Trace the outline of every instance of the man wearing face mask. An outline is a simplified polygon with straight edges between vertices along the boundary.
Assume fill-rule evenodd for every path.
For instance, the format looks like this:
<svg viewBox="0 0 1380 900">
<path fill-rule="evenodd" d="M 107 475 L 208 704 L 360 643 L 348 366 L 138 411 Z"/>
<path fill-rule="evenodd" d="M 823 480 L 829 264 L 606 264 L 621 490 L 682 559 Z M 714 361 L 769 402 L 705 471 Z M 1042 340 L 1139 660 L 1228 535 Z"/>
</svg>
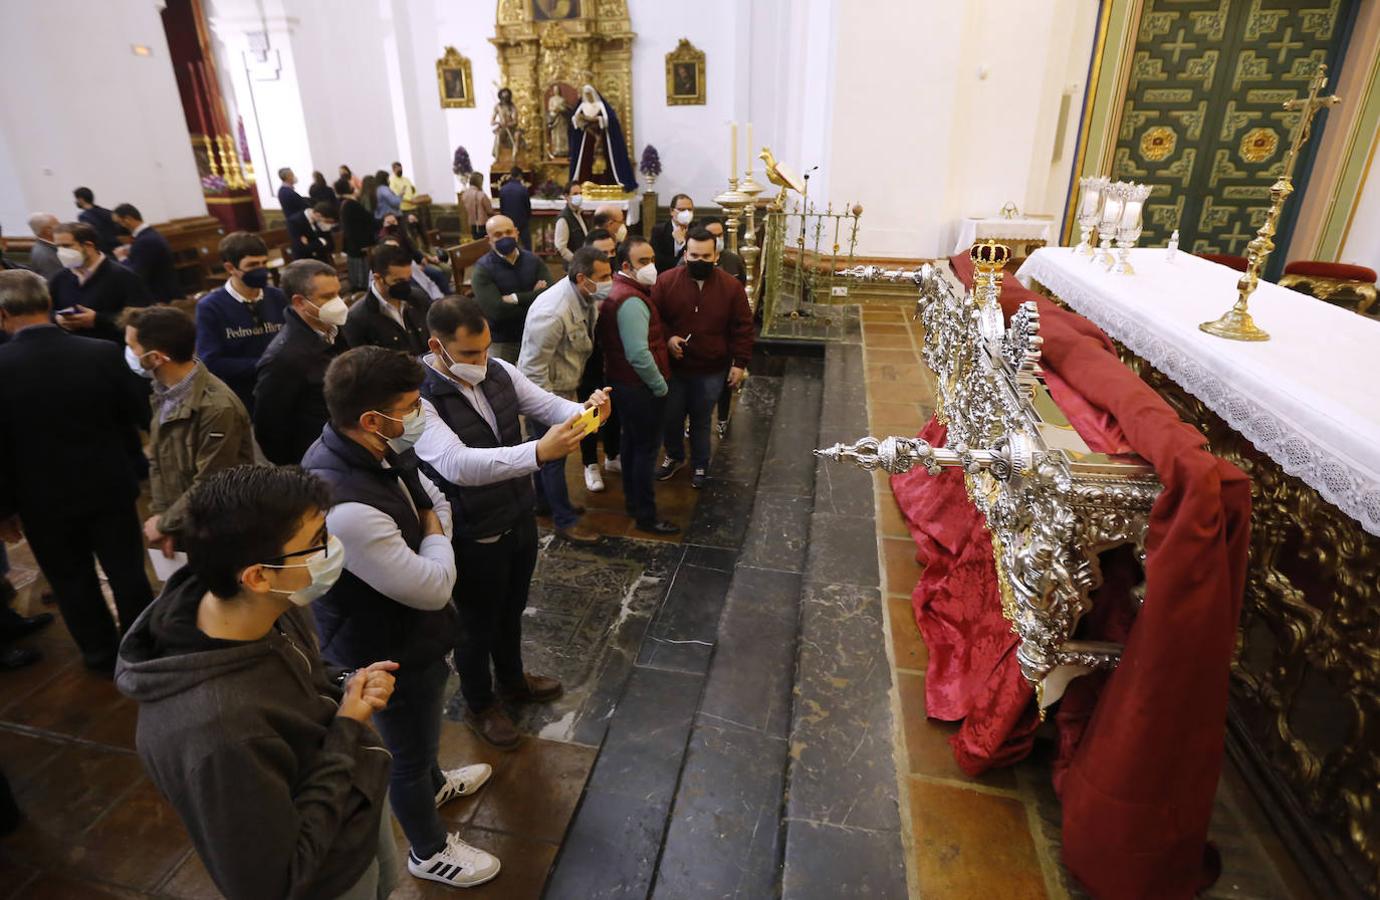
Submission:
<svg viewBox="0 0 1380 900">
<path fill-rule="evenodd" d="M 665 399 L 671 372 L 661 317 L 650 296 L 657 277 L 654 249 L 647 240 L 633 235 L 618 249 L 618 270 L 609 297 L 600 305 L 597 335 L 603 351 L 606 377 L 613 387 L 614 407 L 621 425 L 620 456 L 626 510 L 640 530 L 655 534 L 673 534 L 680 530 L 674 523 L 658 520 L 654 489 L 654 470 L 657 449 L 662 441 Z"/>
<path fill-rule="evenodd" d="M 537 387 L 568 400 L 576 399 L 586 365 L 594 350 L 594 330 L 598 304 L 607 296 L 612 285 L 610 258 L 597 248 L 587 246 L 576 252 L 568 268 L 568 276 L 542 293 L 529 310 L 518 366 L 519 371 Z M 597 534 L 579 523 L 579 514 L 569 499 L 565 476 L 565 462 L 563 458 L 545 463 L 538 474 L 536 484 L 539 508 L 550 508 L 557 535 L 574 543 L 592 543 L 598 540 Z M 540 439 L 549 427 L 529 422 L 529 432 L 534 439 Z"/>
<path fill-rule="evenodd" d="M 583 405 L 540 390 L 516 368 L 492 355 L 490 330 L 480 305 L 471 298 L 449 297 L 430 306 L 427 318 L 432 353 L 423 360 L 428 369 L 422 391 L 426 428 L 415 449 L 426 470 L 436 481 L 455 509 L 455 546 L 457 566 L 464 578 L 453 596 L 461 619 L 454 657 L 467 710 L 465 721 L 487 743 L 507 750 L 522 739 L 500 702 L 546 702 L 559 696 L 563 688 L 557 679 L 525 672 L 521 652 L 522 620 L 537 556 L 537 531 L 533 508 L 533 475 L 542 464 L 573 453 L 585 431 L 580 418 L 587 407 L 598 408 L 601 419 L 607 415 L 609 403 L 603 392 L 596 392 Z M 522 441 L 520 417 L 552 426 L 540 440 Z"/>
<path fill-rule="evenodd" d="M 118 321 L 122 311 L 127 308 L 148 306 L 154 301 L 147 287 L 139 276 L 107 256 L 99 248 L 99 237 L 89 226 L 81 223 L 65 223 L 54 229 L 57 257 L 65 268 L 48 280 L 57 324 L 70 333 L 122 342 L 123 333 Z"/>
<path fill-rule="evenodd" d="M 576 251 L 585 244 L 588 228 L 580 212 L 583 204 L 582 187 L 578 182 L 570 182 L 566 188 L 566 204 L 556 222 L 553 243 L 563 260 L 568 264 Z"/>
<path fill-rule="evenodd" d="M 700 220 L 692 224 L 691 228 L 702 227 L 714 236 L 718 258 L 717 264 L 718 268 L 736 279 L 741 283 L 745 285 L 746 269 L 741 255 L 726 249 L 725 238 L 725 227 L 721 219 L 711 217 Z"/>
<path fill-rule="evenodd" d="M 325 519 L 329 533 L 340 541 L 346 561 L 340 580 L 313 605 L 323 658 L 337 667 L 357 668 L 379 658 L 398 662 L 393 698 L 373 720 L 393 757 L 390 778 L 390 804 L 411 846 L 407 864 L 413 875 L 453 886 L 471 886 L 491 879 L 499 871 L 499 860 L 448 832 L 436 808 L 479 789 L 490 776 L 490 766 L 482 764 L 442 771 L 437 760 L 448 670 L 446 659 L 456 640 L 457 615 L 451 599 L 456 579 L 451 507 L 433 483 L 419 473 L 413 447 L 425 427 L 419 390 L 425 371 L 413 357 L 376 347 L 361 347 L 346 352 L 331 363 L 325 378 L 325 397 L 331 418 L 303 459 L 303 468 L 330 483 L 335 504 Z"/>
<path fill-rule="evenodd" d="M 298 464 L 329 418 L 323 394 L 324 377 L 330 362 L 349 347 L 339 330 L 347 319 L 349 309 L 340 295 L 340 282 L 334 267 L 317 260 L 297 260 L 283 269 L 281 281 L 291 303 L 283 326 L 258 362 L 253 419 L 255 434 L 266 458 L 280 465 Z"/>
<path fill-rule="evenodd" d="M 655 252 L 658 272 L 665 272 L 679 264 L 683 256 L 690 225 L 694 217 L 694 202 L 687 194 L 677 194 L 671 200 L 669 207 L 669 220 L 653 227 L 650 238 Z"/>
<path fill-rule="evenodd" d="M 627 236 L 628 232 L 625 222 L 625 212 L 620 206 L 609 204 L 602 204 L 596 210 L 591 220 L 593 228 L 602 229 L 612 237 L 616 245 L 622 242 Z"/>
<path fill-rule="evenodd" d="M 550 272 L 539 256 L 520 247 L 517 240 L 518 231 L 511 219 L 502 214 L 488 219 L 485 230 L 492 250 L 478 261 L 472 271 L 471 288 L 489 323 L 494 345 L 493 354 L 500 359 L 515 364 L 521 347 L 524 323 L 528 308 L 540 292 L 546 289 L 551 280 Z"/>
<path fill-rule="evenodd" d="M 370 254 L 371 277 L 368 294 L 351 306 L 343 331 L 347 344 L 351 347 L 374 346 L 401 351 L 418 358 L 427 351 L 426 310 L 429 303 L 416 286 L 413 276 L 412 260 L 402 248 L 389 242 L 375 246 Z"/>
<path fill-rule="evenodd" d="M 118 344 L 68 335 L 52 323 L 48 287 L 38 275 L 24 270 L 0 271 L 0 325 L 11 338 L 0 347 L 0 460 L 4 460 L 4 475 L 0 477 L 0 540 L 13 543 L 26 536 L 36 559 L 54 589 L 63 619 L 90 670 L 111 672 L 120 636 L 97 577 L 96 558 L 107 576 L 122 627 L 126 629 L 153 598 L 144 570 L 146 558 L 137 517 L 139 428 L 147 424 L 148 408 L 142 383 L 128 372 Z"/>
<path fill-rule="evenodd" d="M 333 233 L 339 214 L 335 204 L 322 202 L 285 218 L 285 224 L 289 239 L 290 254 L 293 260 L 315 259 L 333 265 L 335 248 Z"/>
<path fill-rule="evenodd" d="M 660 275 L 651 294 L 665 324 L 672 374 L 667 402 L 664 440 L 666 456 L 656 475 L 659 481 L 668 480 L 685 465 L 685 421 L 688 415 L 692 470 L 691 486 L 698 489 L 706 482 L 710 450 L 711 415 L 725 384 L 734 389 L 744 381 L 753 350 L 754 332 L 752 316 L 742 284 L 716 266 L 718 254 L 714 236 L 702 227 L 688 233 L 684 264 Z"/>
<path fill-rule="evenodd" d="M 189 562 L 167 582 L 159 599 L 134 622 L 121 648 L 116 677 L 118 690 L 138 703 L 137 751 L 147 773 L 181 818 L 206 869 L 221 893 L 232 900 L 274 897 L 387 897 L 396 880 L 397 861 L 391 820 L 385 810 L 391 757 L 370 721 L 389 707 L 397 661 L 373 661 L 351 673 L 328 668 L 320 657 L 308 605 L 338 582 L 345 559 L 339 540 L 325 528 L 331 487 L 296 467 L 240 466 L 210 476 L 190 491 L 183 542 Z"/>
<path fill-rule="evenodd" d="M 478 241 L 485 237 L 484 225 L 494 213 L 493 203 L 485 186 L 485 175 L 479 172 L 471 172 L 468 178 L 467 185 L 460 197 L 461 204 L 464 208 L 471 238 Z"/>
<path fill-rule="evenodd" d="M 249 414 L 232 391 L 195 358 L 196 327 L 190 316 L 175 307 L 162 306 L 136 310 L 125 319 L 125 358 L 132 371 L 153 381 L 151 424 L 148 451 L 150 462 L 151 514 L 143 526 L 145 541 L 171 559 L 184 524 L 188 492 L 212 473 L 256 460 Z"/>
<path fill-rule="evenodd" d="M 606 488 L 602 473 L 621 473 L 620 450 L 621 429 L 616 407 L 607 421 L 602 422 L 599 430 L 587 436 L 581 443 L 581 455 L 586 489 L 592 493 L 602 493 Z M 579 395 L 584 396 L 605 385 L 603 353 L 597 328 L 594 333 L 594 347 L 585 366 L 578 390 Z M 612 235 L 601 227 L 590 231 L 586 239 L 586 246 L 593 247 L 603 252 L 612 265 L 618 247 Z M 598 449 L 601 442 L 606 453 L 601 473 Z"/>
<path fill-rule="evenodd" d="M 201 297 L 196 304 L 197 355 L 205 366 L 232 389 L 252 415 L 257 362 L 283 326 L 288 302 L 281 289 L 269 284 L 268 251 L 262 239 L 248 232 L 233 232 L 221 240 L 218 250 L 227 279 L 225 284 Z"/>
</svg>

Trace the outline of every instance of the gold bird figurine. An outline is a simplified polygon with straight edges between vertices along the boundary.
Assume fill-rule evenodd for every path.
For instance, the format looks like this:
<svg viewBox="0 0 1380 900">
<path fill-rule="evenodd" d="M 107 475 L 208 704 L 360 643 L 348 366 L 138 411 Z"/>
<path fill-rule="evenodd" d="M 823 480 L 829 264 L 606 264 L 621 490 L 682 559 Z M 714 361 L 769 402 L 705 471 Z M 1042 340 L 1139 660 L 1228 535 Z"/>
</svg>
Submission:
<svg viewBox="0 0 1380 900">
<path fill-rule="evenodd" d="M 769 148 L 764 147 L 757 157 L 764 162 L 767 179 L 774 185 L 803 194 L 805 189 L 803 182 L 792 170 L 777 161 Z"/>
</svg>

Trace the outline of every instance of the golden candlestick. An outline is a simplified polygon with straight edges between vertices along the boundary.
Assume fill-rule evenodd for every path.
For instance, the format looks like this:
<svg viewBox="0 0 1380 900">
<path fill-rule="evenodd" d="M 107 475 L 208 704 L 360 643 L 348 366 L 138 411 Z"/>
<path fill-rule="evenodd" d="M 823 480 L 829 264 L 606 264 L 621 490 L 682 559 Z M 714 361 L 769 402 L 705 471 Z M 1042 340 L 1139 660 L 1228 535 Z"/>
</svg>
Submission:
<svg viewBox="0 0 1380 900">
<path fill-rule="evenodd" d="M 748 169 L 744 178 L 738 186 L 738 191 L 747 198 L 744 204 L 745 220 L 744 226 L 745 230 L 741 254 L 744 262 L 745 274 L 745 289 L 750 307 L 755 311 L 756 305 L 755 292 L 757 280 L 757 267 L 761 251 L 757 244 L 755 228 L 756 197 L 765 189 L 753 179 L 752 164 L 752 154 L 748 153 Z"/>
<path fill-rule="evenodd" d="M 1247 246 L 1247 268 L 1237 283 L 1238 297 L 1233 307 L 1217 320 L 1200 324 L 1200 330 L 1225 339 L 1247 341 L 1269 341 L 1269 334 L 1255 324 L 1248 310 L 1248 299 L 1256 289 L 1266 262 L 1275 245 L 1273 241 L 1283 204 L 1293 191 L 1292 172 L 1301 148 L 1308 138 L 1312 119 L 1318 110 L 1340 103 L 1341 98 L 1335 95 L 1320 98 L 1319 94 L 1326 84 L 1327 65 L 1319 64 L 1310 82 L 1306 99 L 1286 101 L 1283 105 L 1286 110 L 1301 110 L 1293 131 L 1290 146 L 1281 174 L 1270 190 L 1271 204 L 1265 220 L 1254 239 Z"/>
</svg>

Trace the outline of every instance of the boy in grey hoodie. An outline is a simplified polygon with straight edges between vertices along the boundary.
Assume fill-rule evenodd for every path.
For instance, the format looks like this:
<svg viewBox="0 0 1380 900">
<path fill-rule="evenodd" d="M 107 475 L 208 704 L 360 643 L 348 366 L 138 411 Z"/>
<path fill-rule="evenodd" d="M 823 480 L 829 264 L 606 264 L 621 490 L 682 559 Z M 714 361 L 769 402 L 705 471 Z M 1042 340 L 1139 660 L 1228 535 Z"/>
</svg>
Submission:
<svg viewBox="0 0 1380 900">
<path fill-rule="evenodd" d="M 306 605 L 330 588 L 342 569 L 343 549 L 324 529 L 330 493 L 323 482 L 297 468 L 241 466 L 216 473 L 190 490 L 184 544 L 189 563 L 168 581 L 161 596 L 134 622 L 122 644 L 116 669 L 117 688 L 139 703 L 137 750 L 151 778 L 180 815 L 212 879 L 228 898 L 385 898 L 396 879 L 395 851 L 384 812 L 390 757 L 368 720 L 389 702 L 396 663 L 384 662 L 335 676 L 323 665 Z"/>
</svg>

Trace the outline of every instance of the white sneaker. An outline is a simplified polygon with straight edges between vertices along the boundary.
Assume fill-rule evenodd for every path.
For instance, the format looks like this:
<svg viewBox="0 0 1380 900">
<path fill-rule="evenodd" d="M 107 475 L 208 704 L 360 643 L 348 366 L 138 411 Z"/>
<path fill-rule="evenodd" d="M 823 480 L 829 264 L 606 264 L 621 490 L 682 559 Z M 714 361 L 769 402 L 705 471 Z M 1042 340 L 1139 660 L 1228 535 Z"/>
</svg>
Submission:
<svg viewBox="0 0 1380 900">
<path fill-rule="evenodd" d="M 480 763 L 444 771 L 445 783 L 437 792 L 435 802 L 437 808 L 454 799 L 472 795 L 487 782 L 492 772 L 491 765 Z"/>
<path fill-rule="evenodd" d="M 419 860 L 413 852 L 409 850 L 407 863 L 409 872 L 419 878 L 434 881 L 454 887 L 470 887 L 485 883 L 492 879 L 500 872 L 500 862 L 496 857 L 461 840 L 458 834 L 452 833 L 447 836 L 447 844 L 440 852 L 424 860 Z"/>
<path fill-rule="evenodd" d="M 597 463 L 584 466 L 584 473 L 585 483 L 588 491 L 595 493 L 603 492 L 606 488 L 599 470 L 599 466 Z"/>
<path fill-rule="evenodd" d="M 603 469 L 605 473 L 622 473 L 621 460 L 618 456 L 610 459 L 606 458 L 603 464 Z"/>
</svg>

